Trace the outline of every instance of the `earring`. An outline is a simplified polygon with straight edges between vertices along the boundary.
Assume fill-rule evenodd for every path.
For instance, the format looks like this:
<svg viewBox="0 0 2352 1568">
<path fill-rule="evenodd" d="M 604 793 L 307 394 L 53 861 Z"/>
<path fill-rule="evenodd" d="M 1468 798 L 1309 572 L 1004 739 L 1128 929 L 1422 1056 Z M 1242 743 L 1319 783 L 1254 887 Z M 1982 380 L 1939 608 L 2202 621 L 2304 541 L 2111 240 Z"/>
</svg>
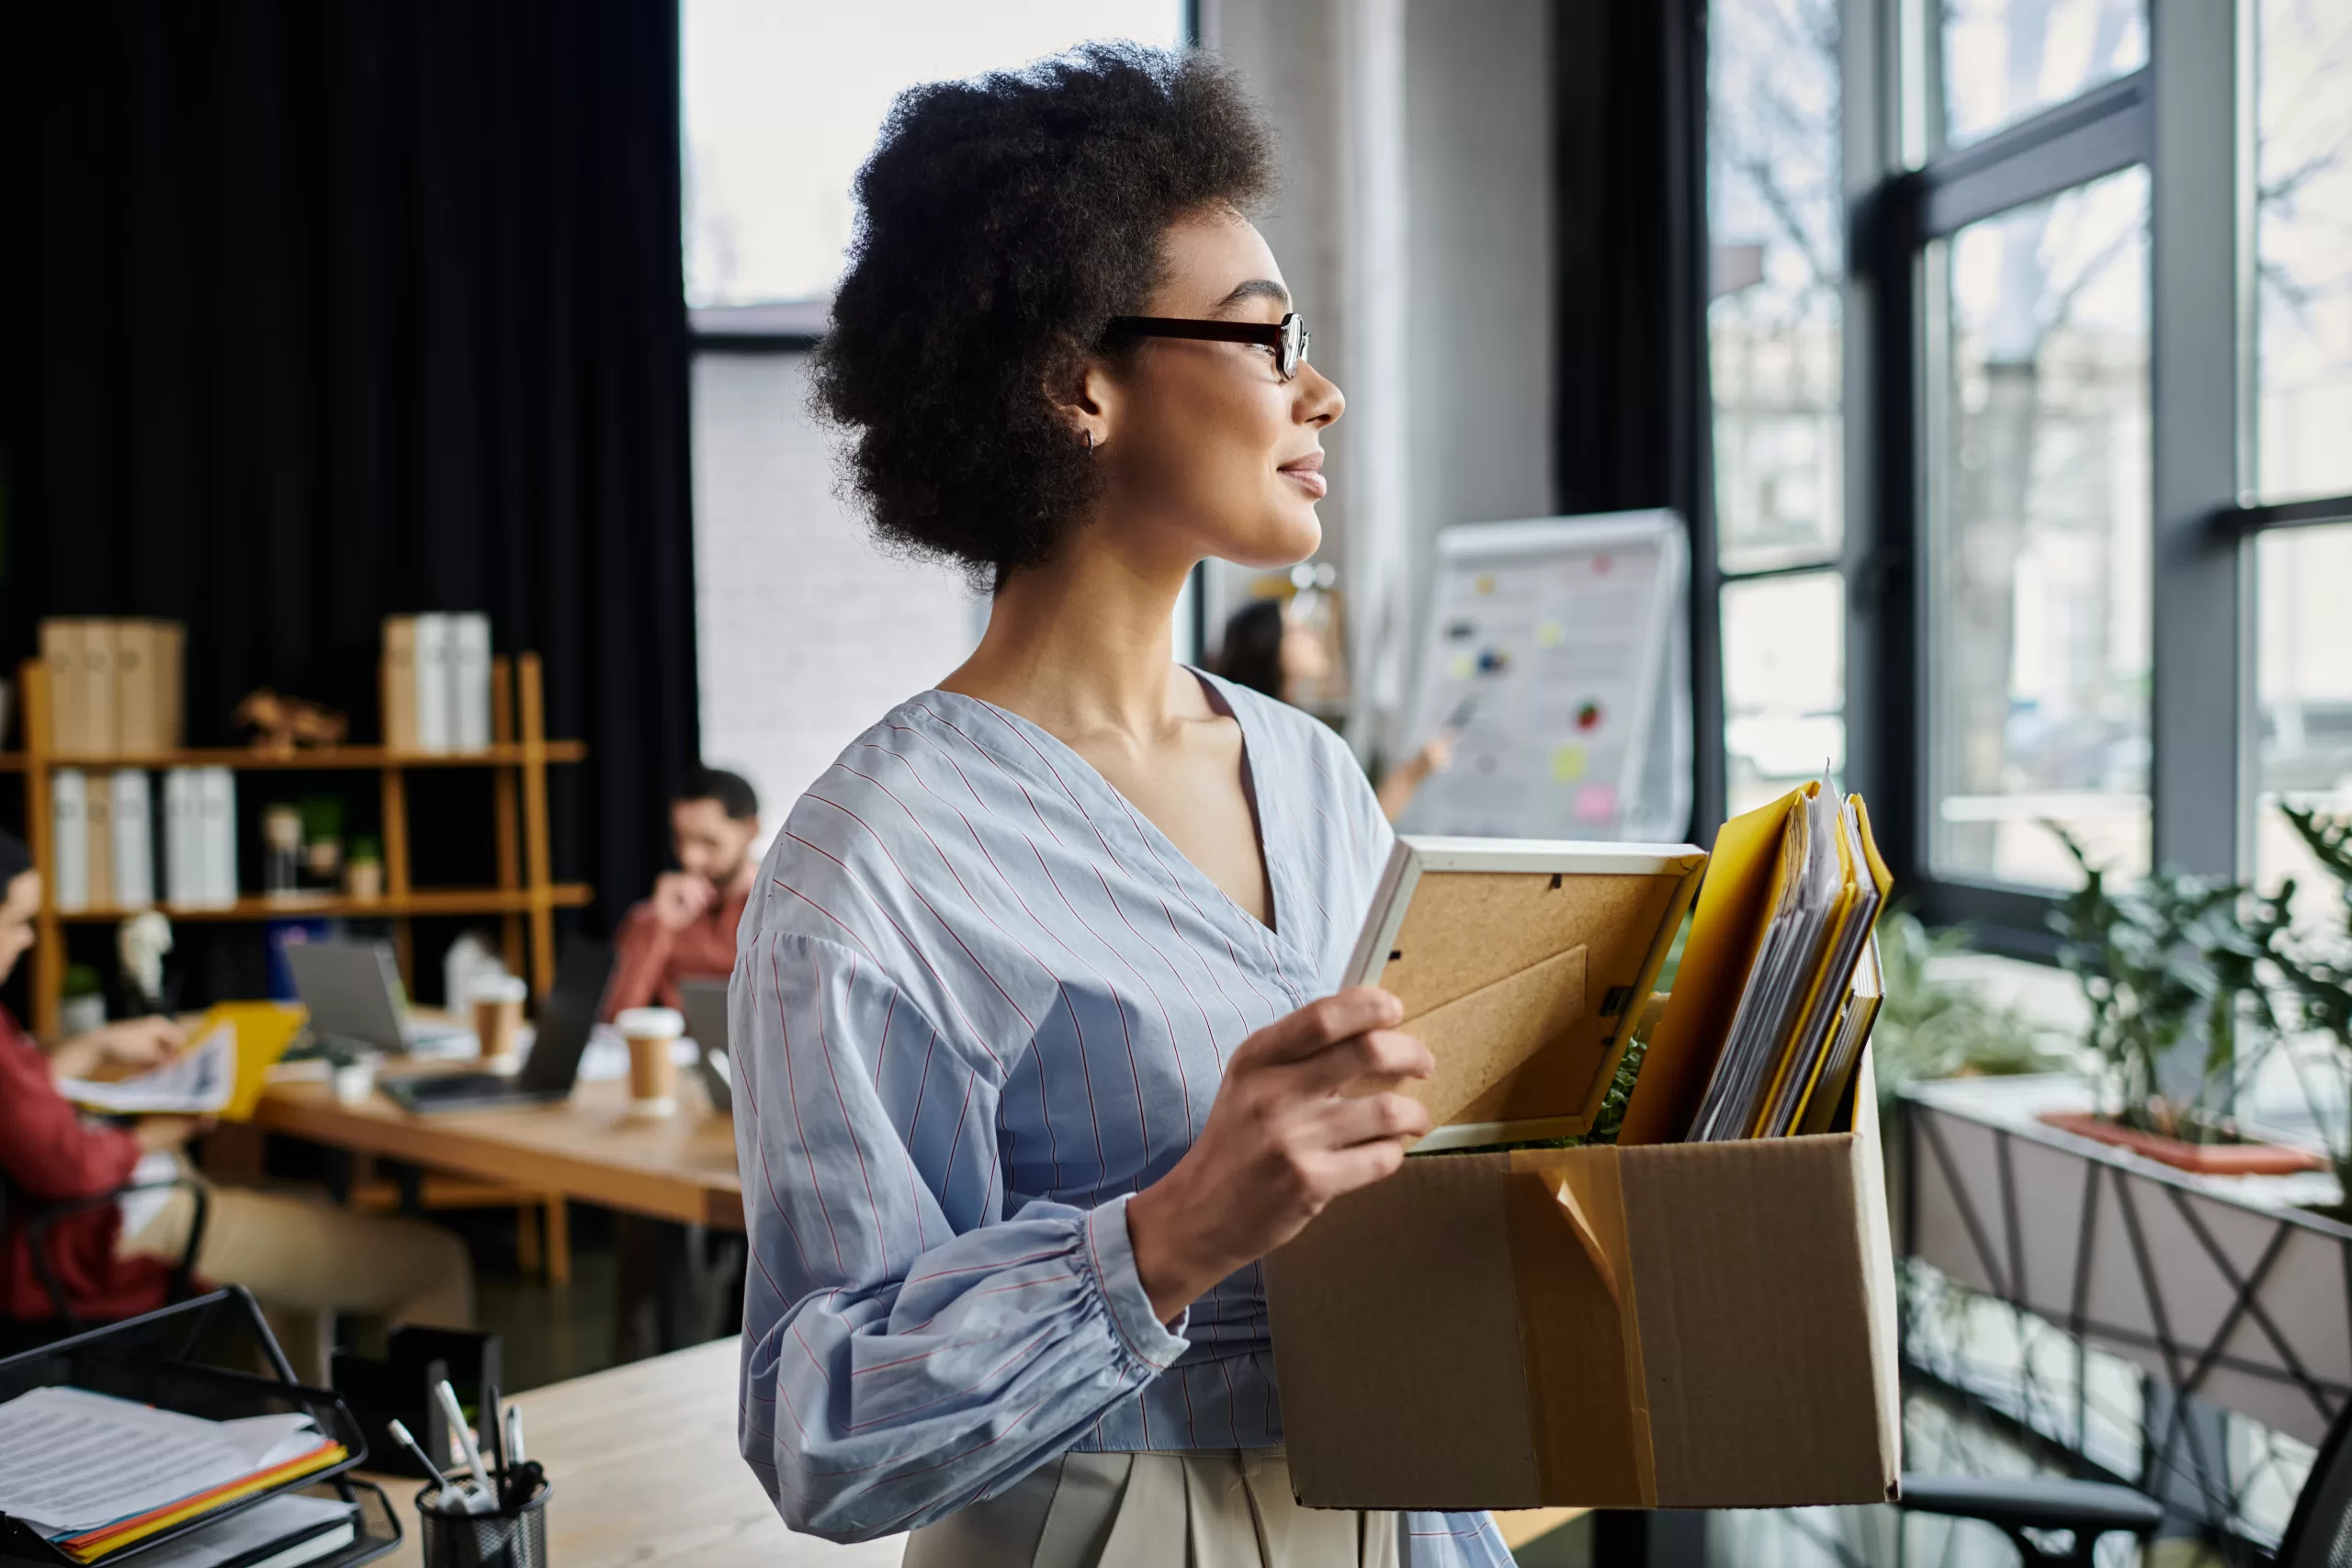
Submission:
<svg viewBox="0 0 2352 1568">
<path fill-rule="evenodd" d="M 1089 429 L 1084 432 L 1086 448 L 1090 456 L 1093 453 L 1096 445 L 1094 433 Z"/>
</svg>

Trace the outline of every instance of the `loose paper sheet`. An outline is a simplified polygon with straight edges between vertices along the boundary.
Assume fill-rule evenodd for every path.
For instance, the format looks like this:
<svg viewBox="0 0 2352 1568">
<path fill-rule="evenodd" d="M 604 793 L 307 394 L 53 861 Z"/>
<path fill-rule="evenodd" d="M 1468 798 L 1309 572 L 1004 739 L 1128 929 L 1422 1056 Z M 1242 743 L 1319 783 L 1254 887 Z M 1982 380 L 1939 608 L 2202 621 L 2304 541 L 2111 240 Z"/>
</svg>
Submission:
<svg viewBox="0 0 2352 1568">
<path fill-rule="evenodd" d="M 48 1385 L 0 1404 L 0 1511 L 37 1525 L 47 1537 L 74 1534 L 222 1484 L 315 1447 L 320 1438 L 307 1415 L 274 1415 L 218 1423 L 70 1387 Z"/>
<path fill-rule="evenodd" d="M 117 1114 L 149 1113 L 216 1114 L 229 1105 L 236 1082 L 237 1038 L 234 1024 L 223 1023 L 203 1036 L 194 1047 L 155 1068 L 135 1077 L 110 1082 L 84 1079 L 65 1079 L 58 1087 L 69 1100 L 96 1110 Z"/>
</svg>

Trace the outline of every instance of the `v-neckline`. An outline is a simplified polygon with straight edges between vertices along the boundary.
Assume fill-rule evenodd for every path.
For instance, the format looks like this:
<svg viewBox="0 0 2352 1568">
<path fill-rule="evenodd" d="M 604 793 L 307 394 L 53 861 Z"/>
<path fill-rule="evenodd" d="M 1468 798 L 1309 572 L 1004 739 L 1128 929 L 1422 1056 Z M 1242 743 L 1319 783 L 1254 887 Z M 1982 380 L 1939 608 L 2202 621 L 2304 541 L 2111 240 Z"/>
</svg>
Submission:
<svg viewBox="0 0 2352 1568">
<path fill-rule="evenodd" d="M 1241 735 L 1240 782 L 1267 889 L 1269 919 L 1261 921 L 1184 852 L 1146 812 L 1119 790 L 1095 765 L 1048 729 L 1015 711 L 968 694 L 934 687 L 933 694 L 951 697 L 987 709 L 1033 741 L 1057 750 L 1069 767 L 1116 805 L 1182 892 L 1184 875 L 1204 886 L 1228 918 L 1238 920 L 1258 939 L 1273 942 L 1284 939 L 1291 927 L 1290 912 L 1281 892 L 1280 877 L 1261 802 L 1256 739 L 1250 723 L 1213 678 L 1192 665 L 1181 666 L 1195 679 L 1213 710 L 1234 721 Z M 1171 859 L 1182 875 L 1168 865 Z"/>
</svg>

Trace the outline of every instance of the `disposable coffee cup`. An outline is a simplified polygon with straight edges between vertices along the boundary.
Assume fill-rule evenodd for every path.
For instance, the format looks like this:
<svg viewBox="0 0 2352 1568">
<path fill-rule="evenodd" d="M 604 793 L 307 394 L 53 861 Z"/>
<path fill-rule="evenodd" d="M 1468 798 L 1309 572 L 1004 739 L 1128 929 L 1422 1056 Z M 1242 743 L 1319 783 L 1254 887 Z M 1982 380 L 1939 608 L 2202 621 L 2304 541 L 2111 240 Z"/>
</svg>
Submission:
<svg viewBox="0 0 2352 1568">
<path fill-rule="evenodd" d="M 673 1046 L 685 1032 L 683 1014 L 670 1008 L 650 1007 L 625 1010 L 615 1021 L 628 1043 L 630 1063 L 631 1109 L 637 1115 L 666 1116 L 675 1111 L 677 1070 Z"/>
<path fill-rule="evenodd" d="M 497 1064 L 510 1063 L 515 1056 L 527 987 L 519 977 L 502 976 L 482 979 L 472 990 L 475 1029 L 480 1043 L 480 1054 L 486 1062 Z"/>
</svg>

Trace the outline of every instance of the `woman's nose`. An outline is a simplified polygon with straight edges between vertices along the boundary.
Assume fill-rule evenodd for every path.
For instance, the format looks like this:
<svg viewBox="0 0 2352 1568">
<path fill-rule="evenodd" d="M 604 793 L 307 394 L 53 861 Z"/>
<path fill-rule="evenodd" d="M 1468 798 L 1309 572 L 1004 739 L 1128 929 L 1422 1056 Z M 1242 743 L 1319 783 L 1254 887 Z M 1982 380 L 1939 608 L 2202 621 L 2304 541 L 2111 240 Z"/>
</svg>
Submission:
<svg viewBox="0 0 2352 1568">
<path fill-rule="evenodd" d="M 1341 389 L 1309 363 L 1301 366 L 1297 379 L 1300 387 L 1299 402 L 1301 422 L 1319 429 L 1337 421 L 1344 412 L 1346 400 Z"/>
</svg>

